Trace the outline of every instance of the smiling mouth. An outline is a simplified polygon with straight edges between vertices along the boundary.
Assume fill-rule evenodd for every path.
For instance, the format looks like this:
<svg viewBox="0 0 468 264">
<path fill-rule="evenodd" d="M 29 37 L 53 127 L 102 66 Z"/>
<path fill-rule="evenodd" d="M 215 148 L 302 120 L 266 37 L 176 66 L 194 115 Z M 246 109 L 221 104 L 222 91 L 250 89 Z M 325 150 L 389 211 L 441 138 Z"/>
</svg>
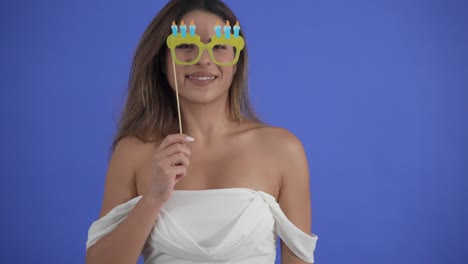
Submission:
<svg viewBox="0 0 468 264">
<path fill-rule="evenodd" d="M 197 72 L 193 72 L 189 74 L 186 75 L 187 80 L 193 85 L 197 86 L 198 87 L 207 87 L 214 83 L 218 76 L 209 72 L 205 71 L 199 71 Z"/>
<path fill-rule="evenodd" d="M 205 81 L 209 80 L 213 80 L 217 77 L 215 76 L 192 76 L 190 75 L 186 77 L 189 79 L 196 80 Z"/>
</svg>

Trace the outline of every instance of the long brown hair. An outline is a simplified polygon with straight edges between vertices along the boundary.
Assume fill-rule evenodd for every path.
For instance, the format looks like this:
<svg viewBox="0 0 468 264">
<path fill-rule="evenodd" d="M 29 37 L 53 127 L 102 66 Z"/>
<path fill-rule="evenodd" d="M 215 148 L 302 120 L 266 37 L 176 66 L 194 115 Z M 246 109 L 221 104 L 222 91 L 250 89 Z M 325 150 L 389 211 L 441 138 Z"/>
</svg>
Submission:
<svg viewBox="0 0 468 264">
<path fill-rule="evenodd" d="M 177 108 L 175 94 L 171 88 L 164 73 L 167 52 L 166 39 L 171 32 L 171 21 L 178 21 L 188 12 L 198 10 L 209 12 L 233 24 L 237 21 L 237 18 L 229 7 L 220 0 L 170 0 L 153 19 L 145 31 L 137 47 L 131 69 L 130 74 L 127 100 L 119 123 L 117 132 L 111 147 L 112 153 L 120 139 L 130 136 L 134 136 L 146 142 L 155 141 L 175 132 L 173 128 L 177 128 Z M 252 107 L 249 99 L 247 81 L 247 47 L 245 46 L 240 55 L 237 66 L 228 95 L 228 115 L 231 120 L 241 122 L 246 120 L 260 122 Z"/>
</svg>

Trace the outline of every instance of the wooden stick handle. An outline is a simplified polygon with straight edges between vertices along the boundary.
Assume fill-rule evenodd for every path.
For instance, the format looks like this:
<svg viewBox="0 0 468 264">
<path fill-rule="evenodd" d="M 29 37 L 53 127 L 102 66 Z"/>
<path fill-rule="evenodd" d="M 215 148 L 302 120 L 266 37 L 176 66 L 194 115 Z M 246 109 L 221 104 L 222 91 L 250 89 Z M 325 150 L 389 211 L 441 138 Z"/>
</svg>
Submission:
<svg viewBox="0 0 468 264">
<path fill-rule="evenodd" d="M 179 99 L 178 86 L 176 71 L 176 69 L 174 59 L 172 59 L 173 69 L 174 75 L 174 79 L 176 91 L 177 109 L 178 110 L 179 128 L 180 134 L 182 134 L 183 133 L 182 128 L 181 115 Z"/>
</svg>

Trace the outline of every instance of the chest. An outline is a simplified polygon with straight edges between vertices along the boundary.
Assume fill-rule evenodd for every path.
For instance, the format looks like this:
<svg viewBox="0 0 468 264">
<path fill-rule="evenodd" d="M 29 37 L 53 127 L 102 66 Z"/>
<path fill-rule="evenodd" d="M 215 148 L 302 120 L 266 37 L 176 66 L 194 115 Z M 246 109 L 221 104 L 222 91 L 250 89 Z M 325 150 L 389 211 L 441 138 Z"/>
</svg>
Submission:
<svg viewBox="0 0 468 264">
<path fill-rule="evenodd" d="M 274 162 L 275 158 L 274 153 L 266 153 L 260 148 L 236 146 L 238 147 L 219 147 L 210 149 L 196 148 L 192 148 L 187 176 L 177 183 L 176 189 L 211 189 L 232 188 L 239 187 L 265 191 L 271 194 L 279 193 L 280 169 Z"/>
<path fill-rule="evenodd" d="M 261 148 L 253 145 L 235 144 L 231 144 L 228 146 L 222 146 L 210 148 L 191 146 L 190 164 L 187 168 L 187 176 L 181 179 L 176 185 L 174 189 L 179 190 L 200 190 L 213 189 L 236 188 L 245 188 L 264 191 L 276 197 L 279 195 L 281 170 L 276 159 L 276 155 Z M 144 189 L 143 185 L 148 183 L 152 172 L 151 165 L 152 161 L 150 156 L 145 163 L 137 170 L 137 183 L 138 189 Z"/>
</svg>

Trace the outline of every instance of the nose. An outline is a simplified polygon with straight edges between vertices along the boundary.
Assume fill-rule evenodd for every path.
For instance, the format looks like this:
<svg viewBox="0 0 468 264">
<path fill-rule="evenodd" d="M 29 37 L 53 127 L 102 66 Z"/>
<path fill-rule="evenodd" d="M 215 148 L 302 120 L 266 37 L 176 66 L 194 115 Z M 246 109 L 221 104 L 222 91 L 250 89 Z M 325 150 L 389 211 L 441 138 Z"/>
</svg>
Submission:
<svg viewBox="0 0 468 264">
<path fill-rule="evenodd" d="M 200 60 L 196 63 L 199 65 L 210 65 L 212 62 L 208 51 L 205 47 L 202 52 L 202 57 L 201 55 Z"/>
</svg>

